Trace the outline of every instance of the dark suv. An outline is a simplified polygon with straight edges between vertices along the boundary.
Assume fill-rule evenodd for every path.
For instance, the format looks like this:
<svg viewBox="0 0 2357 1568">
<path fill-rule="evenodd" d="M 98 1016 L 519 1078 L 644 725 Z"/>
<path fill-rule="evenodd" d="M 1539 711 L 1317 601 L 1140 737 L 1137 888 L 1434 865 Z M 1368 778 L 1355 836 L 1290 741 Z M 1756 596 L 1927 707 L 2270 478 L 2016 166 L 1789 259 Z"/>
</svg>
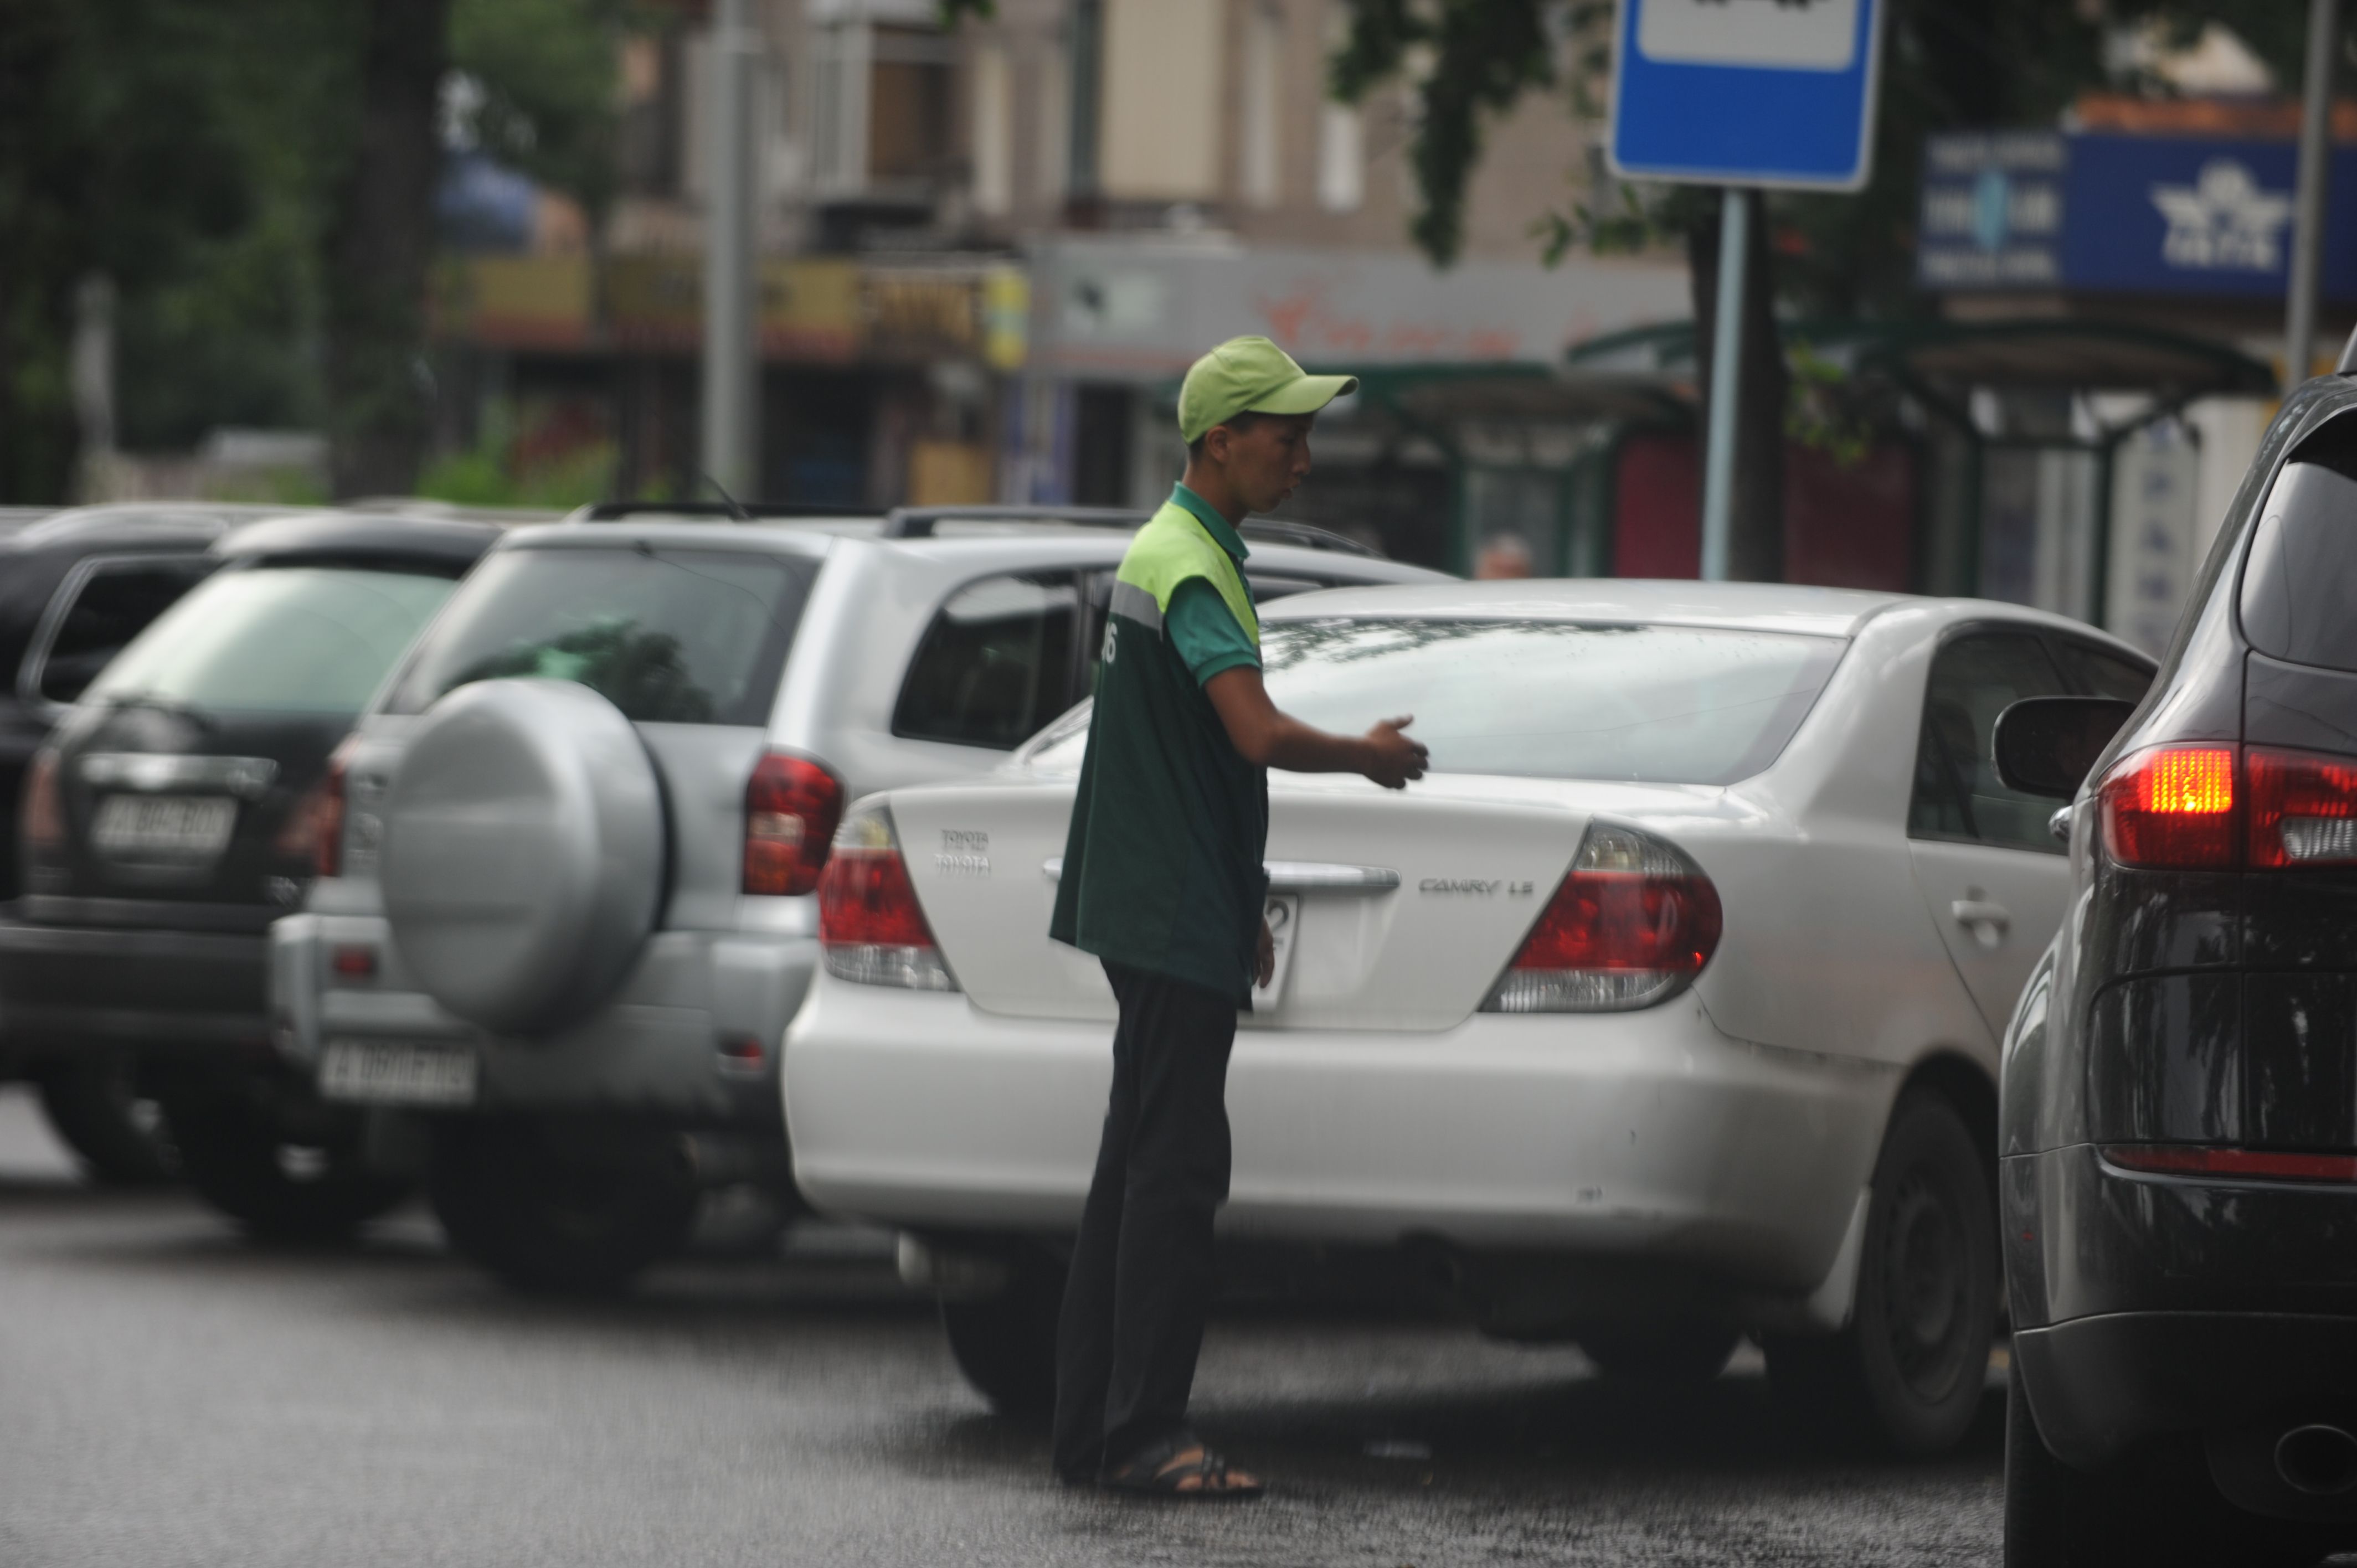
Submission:
<svg viewBox="0 0 2357 1568">
<path fill-rule="evenodd" d="M 265 1000 L 269 922 L 301 901 L 336 823 L 328 785 L 329 757 L 387 672 L 499 531 L 483 523 L 317 511 L 247 524 L 186 565 L 205 580 L 106 661 L 30 762 L 19 806 L 22 896 L 0 912 L 0 993 L 11 1043 L 58 1062 L 133 1060 L 138 1085 L 158 1098 L 184 1173 L 202 1195 L 259 1232 L 321 1237 L 350 1229 L 403 1190 L 359 1169 L 358 1118 L 327 1110 L 276 1063 Z"/>
<path fill-rule="evenodd" d="M 2004 1046 L 2000 1197 L 2014 1325 L 2006 1563 L 2303 1563 L 2357 1544 L 2357 380 L 2337 375 L 2308 383 L 2285 403 L 2233 502 L 2151 692 L 2136 708 L 2072 697 L 2018 703 L 1998 724 L 1996 758 L 2009 782 L 2072 799 L 2055 824 L 2069 836 L 2074 895 L 2059 937 L 2021 995 Z"/>
<path fill-rule="evenodd" d="M 198 502 L 140 502 L 90 506 L 41 514 L 8 509 L 0 517 L 0 813 L 13 825 L 25 769 L 54 725 L 118 650 L 220 564 L 210 547 L 235 525 L 283 509 Z M 140 1093 L 127 1055 L 85 1050 L 64 1055 L 9 1027 L 0 1004 L 0 1078 L 30 1077 L 38 1086 L 50 1123 L 92 1175 L 104 1181 L 145 1181 L 165 1176 L 168 1160 L 155 1133 L 154 1105 Z M 18 892 L 16 833 L 0 831 L 0 899 Z"/>
</svg>

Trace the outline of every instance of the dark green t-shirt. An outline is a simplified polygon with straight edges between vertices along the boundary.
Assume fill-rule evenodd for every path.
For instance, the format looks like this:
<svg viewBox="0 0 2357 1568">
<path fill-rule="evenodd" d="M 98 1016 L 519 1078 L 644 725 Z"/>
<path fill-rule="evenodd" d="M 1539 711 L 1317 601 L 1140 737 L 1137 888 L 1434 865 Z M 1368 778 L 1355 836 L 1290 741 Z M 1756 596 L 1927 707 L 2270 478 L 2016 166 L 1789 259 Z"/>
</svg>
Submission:
<svg viewBox="0 0 2357 1568">
<path fill-rule="evenodd" d="M 1089 742 L 1081 770 L 1050 929 L 1050 937 L 1118 963 L 1185 980 L 1248 1004 L 1266 879 L 1263 866 L 1267 822 L 1266 774 L 1237 753 L 1201 684 L 1212 675 L 1258 659 L 1258 623 L 1239 567 L 1248 550 L 1222 517 L 1182 485 L 1134 540 L 1117 575 L 1099 663 Z"/>
</svg>

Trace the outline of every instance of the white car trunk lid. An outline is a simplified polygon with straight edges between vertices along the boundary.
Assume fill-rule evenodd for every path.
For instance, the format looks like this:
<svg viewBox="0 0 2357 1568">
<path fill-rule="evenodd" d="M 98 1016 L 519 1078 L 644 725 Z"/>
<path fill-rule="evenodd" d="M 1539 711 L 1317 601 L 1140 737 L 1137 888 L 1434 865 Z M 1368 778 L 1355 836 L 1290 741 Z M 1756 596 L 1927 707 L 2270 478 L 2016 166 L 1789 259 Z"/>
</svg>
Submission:
<svg viewBox="0 0 2357 1568">
<path fill-rule="evenodd" d="M 1287 780 L 1274 790 L 1267 858 L 1277 878 L 1272 896 L 1299 899 L 1293 953 L 1273 1012 L 1253 1021 L 1284 1026 L 1434 1031 L 1452 1026 L 1474 1012 L 1523 942 L 1576 853 L 1589 815 L 1566 801 L 1562 784 L 1451 776 L 1393 794 L 1353 780 Z M 1096 960 L 1046 937 L 1056 888 L 1049 866 L 1063 854 L 1072 785 L 1060 781 L 921 789 L 896 794 L 890 805 L 914 886 L 951 970 L 978 1008 L 1019 1016 L 1112 1019 L 1114 1004 Z M 1375 886 L 1322 886 L 1365 870 Z"/>
</svg>

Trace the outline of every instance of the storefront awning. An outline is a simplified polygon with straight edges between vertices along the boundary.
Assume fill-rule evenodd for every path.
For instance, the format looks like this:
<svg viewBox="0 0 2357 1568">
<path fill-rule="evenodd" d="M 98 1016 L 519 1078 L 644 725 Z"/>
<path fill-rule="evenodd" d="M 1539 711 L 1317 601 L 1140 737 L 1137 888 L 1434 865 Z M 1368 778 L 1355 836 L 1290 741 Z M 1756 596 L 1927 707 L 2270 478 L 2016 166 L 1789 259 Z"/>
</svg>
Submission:
<svg viewBox="0 0 2357 1568">
<path fill-rule="evenodd" d="M 2209 395 L 2268 396 L 2277 391 L 2274 372 L 2267 364 L 2217 341 L 2145 327 L 2100 320 L 2033 319 L 1988 322 L 1788 321 L 1780 325 L 1788 349 L 1803 349 L 1857 376 L 1884 375 L 1909 387 L 2030 389 L 2090 392 L 2142 392 L 2170 407 Z M 1566 356 L 1570 372 L 1692 378 L 1695 373 L 1695 323 L 1684 320 L 1620 334 L 1585 345 Z"/>
</svg>

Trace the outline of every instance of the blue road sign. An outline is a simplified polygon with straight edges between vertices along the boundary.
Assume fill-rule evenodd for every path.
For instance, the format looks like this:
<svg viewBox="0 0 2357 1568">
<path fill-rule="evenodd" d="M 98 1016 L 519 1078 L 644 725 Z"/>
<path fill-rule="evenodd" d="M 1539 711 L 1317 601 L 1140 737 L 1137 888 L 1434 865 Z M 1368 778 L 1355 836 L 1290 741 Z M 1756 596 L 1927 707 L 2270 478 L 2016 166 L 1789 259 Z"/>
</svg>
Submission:
<svg viewBox="0 0 2357 1568">
<path fill-rule="evenodd" d="M 1883 0 L 1621 0 L 1618 27 L 1609 165 L 1622 177 L 1713 184 L 1854 190 L 1866 185 L 1870 170 Z"/>
</svg>

